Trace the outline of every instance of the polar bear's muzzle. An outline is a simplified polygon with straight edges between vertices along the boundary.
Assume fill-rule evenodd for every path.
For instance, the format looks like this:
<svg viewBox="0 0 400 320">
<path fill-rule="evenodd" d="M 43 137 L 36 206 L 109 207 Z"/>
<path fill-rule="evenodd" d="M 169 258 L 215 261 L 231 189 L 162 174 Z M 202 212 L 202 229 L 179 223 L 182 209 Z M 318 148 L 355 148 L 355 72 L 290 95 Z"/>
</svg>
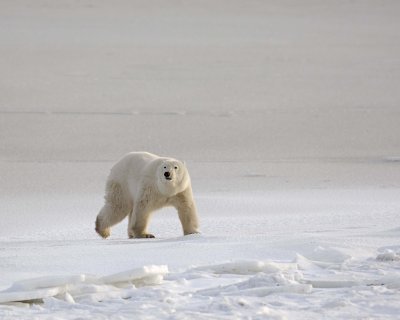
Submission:
<svg viewBox="0 0 400 320">
<path fill-rule="evenodd" d="M 170 172 L 166 171 L 165 173 L 164 171 L 164 176 L 166 180 L 172 180 L 172 176 L 171 176 Z"/>
</svg>

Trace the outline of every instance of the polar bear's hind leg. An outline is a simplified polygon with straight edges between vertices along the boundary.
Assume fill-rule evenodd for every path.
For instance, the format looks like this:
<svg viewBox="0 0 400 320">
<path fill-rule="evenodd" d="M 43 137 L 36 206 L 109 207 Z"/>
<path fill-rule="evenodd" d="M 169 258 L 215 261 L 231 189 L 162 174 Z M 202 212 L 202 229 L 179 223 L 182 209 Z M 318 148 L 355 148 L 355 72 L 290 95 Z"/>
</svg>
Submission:
<svg viewBox="0 0 400 320">
<path fill-rule="evenodd" d="M 95 225 L 95 230 L 101 237 L 106 238 L 110 235 L 110 228 L 124 219 L 132 210 L 133 205 L 131 200 L 129 200 L 120 183 L 113 181 L 109 181 L 106 186 L 105 203 L 103 207 L 100 211 L 97 217 Z"/>
</svg>

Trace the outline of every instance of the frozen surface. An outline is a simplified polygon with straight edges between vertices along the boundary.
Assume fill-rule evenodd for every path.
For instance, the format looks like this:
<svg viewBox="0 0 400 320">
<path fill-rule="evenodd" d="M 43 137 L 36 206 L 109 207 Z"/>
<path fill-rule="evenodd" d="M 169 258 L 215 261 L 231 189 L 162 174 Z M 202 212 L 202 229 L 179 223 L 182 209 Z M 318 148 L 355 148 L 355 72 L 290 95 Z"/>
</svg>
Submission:
<svg viewBox="0 0 400 320">
<path fill-rule="evenodd" d="M 142 1 L 4 0 L 0 4 L 0 319 L 9 319 L 273 319 L 400 319 L 400 67 L 400 3 L 394 0 L 318 1 Z M 100 239 L 94 232 L 94 219 L 102 205 L 105 180 L 111 165 L 126 152 L 144 150 L 185 160 L 190 170 L 203 234 L 183 237 L 175 211 L 167 209 L 154 216 L 150 229 L 157 239 L 127 240 L 126 221 L 115 227 L 109 240 Z"/>
</svg>

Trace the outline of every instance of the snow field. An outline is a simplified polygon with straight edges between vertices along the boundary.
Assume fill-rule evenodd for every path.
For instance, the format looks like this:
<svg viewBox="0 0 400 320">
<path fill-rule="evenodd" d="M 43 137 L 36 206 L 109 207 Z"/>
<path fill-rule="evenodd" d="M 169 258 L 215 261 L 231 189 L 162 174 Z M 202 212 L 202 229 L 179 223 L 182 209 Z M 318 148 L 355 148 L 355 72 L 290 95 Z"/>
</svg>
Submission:
<svg viewBox="0 0 400 320">
<path fill-rule="evenodd" d="M 366 317 L 384 305 L 393 303 L 392 307 L 380 311 L 380 317 L 389 317 L 396 318 L 400 309 L 394 302 L 400 295 L 399 265 L 390 263 L 400 258 L 400 247 L 387 249 L 376 257 L 361 261 L 357 261 L 352 257 L 333 249 L 319 247 L 314 250 L 322 261 L 313 261 L 298 254 L 293 262 L 279 262 L 248 260 L 190 268 L 180 272 L 169 272 L 167 266 L 148 266 L 112 275 L 100 277 L 84 275 L 57 277 L 45 277 L 16 282 L 7 290 L 0 292 L 1 312 L 3 319 L 11 319 L 14 314 L 23 319 L 35 316 L 45 319 L 68 319 L 98 317 L 102 319 L 112 318 L 117 309 L 120 314 L 119 319 L 128 319 L 133 316 L 154 319 L 166 317 L 177 319 L 186 318 L 189 314 L 197 319 L 218 318 L 216 319 L 242 318 L 262 319 L 266 317 L 274 319 L 301 318 L 305 315 L 312 319 L 317 319 L 322 315 L 327 318 L 346 317 L 355 312 L 359 317 Z M 28 308 L 23 308 L 27 302 L 36 302 Z M 197 241 L 203 241 L 202 236 L 198 236 Z M 301 309 L 301 316 L 296 316 Z M 68 305 L 68 313 L 64 310 Z"/>
<path fill-rule="evenodd" d="M 247 193 L 234 191 L 226 192 L 201 193 L 196 197 L 201 217 L 203 234 L 182 237 L 179 223 L 175 211 L 169 209 L 156 213 L 149 228 L 158 238 L 150 240 L 126 240 L 126 221 L 114 227 L 110 240 L 99 239 L 93 230 L 94 217 L 83 209 L 97 206 L 100 197 L 75 195 L 45 195 L 42 202 L 39 195 L 31 197 L 30 211 L 41 213 L 42 220 L 31 219 L 23 234 L 14 232 L 22 229 L 20 224 L 10 228 L 1 239 L 0 264 L 2 270 L 0 300 L 0 316 L 5 319 L 28 319 L 35 315 L 40 319 L 89 319 L 93 317 L 102 319 L 159 318 L 183 319 L 189 315 L 197 319 L 262 318 L 285 319 L 319 319 L 322 314 L 327 318 L 367 317 L 372 314 L 378 318 L 396 318 L 399 311 L 398 305 L 400 280 L 400 248 L 397 243 L 399 228 L 392 228 L 400 210 L 397 189 L 311 190 L 293 190 Z M 21 207 L 15 194 L 7 199 L 9 213 Z M 4 223 L 13 226 L 14 216 L 5 217 Z M 55 221 L 52 215 L 53 209 L 58 211 Z M 70 210 L 79 204 L 80 210 Z M 81 226 L 74 226 L 76 221 L 80 221 Z M 61 225 L 58 217 L 64 217 Z"/>
</svg>

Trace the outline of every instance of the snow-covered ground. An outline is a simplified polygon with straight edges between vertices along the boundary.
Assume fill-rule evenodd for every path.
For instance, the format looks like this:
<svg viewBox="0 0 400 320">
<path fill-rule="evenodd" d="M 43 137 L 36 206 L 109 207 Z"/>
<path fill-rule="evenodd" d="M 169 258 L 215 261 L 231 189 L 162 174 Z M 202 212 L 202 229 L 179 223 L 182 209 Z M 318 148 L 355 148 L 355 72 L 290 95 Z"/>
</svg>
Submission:
<svg viewBox="0 0 400 320">
<path fill-rule="evenodd" d="M 394 0 L 318 1 L 174 1 L 5 0 L 0 2 L 0 319 L 400 319 L 400 3 Z M 127 151 L 144 150 L 185 160 L 190 171 L 203 234 L 183 237 L 176 214 L 171 208 L 160 211 L 150 223 L 156 239 L 127 240 L 126 221 L 115 227 L 109 240 L 100 239 L 94 232 L 94 220 L 102 205 L 105 180 L 111 165 Z"/>
</svg>

